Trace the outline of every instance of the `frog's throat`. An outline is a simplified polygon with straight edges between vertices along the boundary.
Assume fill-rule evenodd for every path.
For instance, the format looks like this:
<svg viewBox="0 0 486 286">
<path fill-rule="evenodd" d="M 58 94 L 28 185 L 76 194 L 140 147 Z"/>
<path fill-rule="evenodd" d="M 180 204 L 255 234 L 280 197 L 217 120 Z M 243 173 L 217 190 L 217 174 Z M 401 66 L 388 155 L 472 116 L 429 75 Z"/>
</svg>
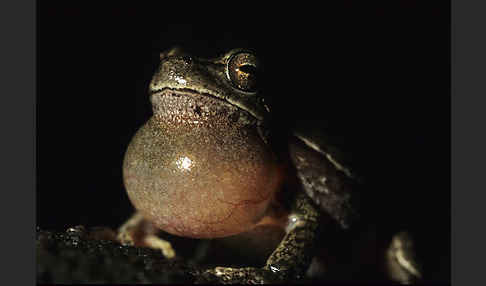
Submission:
<svg viewBox="0 0 486 286">
<path fill-rule="evenodd" d="M 252 116 L 258 121 L 264 121 L 264 118 L 257 109 L 252 107 L 248 104 L 244 104 L 243 102 L 237 101 L 223 95 L 216 93 L 210 92 L 209 90 L 206 92 L 202 92 L 187 88 L 177 88 L 166 87 L 155 90 L 149 92 L 150 96 L 159 95 L 169 95 L 169 92 L 176 96 L 179 95 L 193 96 L 194 97 L 200 96 L 204 96 L 216 99 L 220 101 L 225 104 L 229 104 L 247 112 Z"/>
<path fill-rule="evenodd" d="M 265 120 L 259 119 L 262 117 L 256 117 L 254 113 L 251 112 L 247 109 L 222 98 L 211 94 L 198 92 L 191 89 L 184 89 L 164 88 L 150 93 L 152 105 L 154 108 L 154 114 L 156 107 L 164 107 L 164 105 L 159 101 L 163 98 L 169 98 L 186 97 L 191 98 L 196 101 L 202 98 L 205 98 L 213 100 L 221 106 L 225 106 L 233 109 L 237 109 L 241 115 L 245 115 L 241 118 L 247 118 L 248 122 L 253 122 L 257 130 L 260 137 L 265 144 L 269 144 L 270 137 L 270 133 L 266 124 Z"/>
</svg>

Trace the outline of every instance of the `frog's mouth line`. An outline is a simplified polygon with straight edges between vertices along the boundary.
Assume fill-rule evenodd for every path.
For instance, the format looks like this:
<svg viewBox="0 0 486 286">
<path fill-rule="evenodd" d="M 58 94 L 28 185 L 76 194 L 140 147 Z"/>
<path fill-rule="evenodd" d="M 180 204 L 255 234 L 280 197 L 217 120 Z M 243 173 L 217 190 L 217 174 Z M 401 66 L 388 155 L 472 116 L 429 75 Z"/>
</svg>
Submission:
<svg viewBox="0 0 486 286">
<path fill-rule="evenodd" d="M 165 87 L 149 92 L 150 96 L 156 95 L 165 96 L 172 96 L 176 97 L 181 96 L 189 96 L 195 98 L 202 96 L 214 99 L 218 101 L 219 103 L 238 108 L 240 111 L 245 112 L 256 120 L 261 121 L 263 120 L 263 117 L 254 112 L 249 108 L 243 104 L 238 102 L 235 102 L 223 96 L 218 95 L 210 93 L 202 92 L 187 88 L 177 88 Z"/>
<path fill-rule="evenodd" d="M 227 101 L 222 97 L 217 96 L 213 94 L 200 92 L 187 88 L 174 88 L 166 87 L 150 92 L 150 95 L 172 96 L 173 96 L 177 97 L 183 95 L 196 97 L 197 96 L 204 96 L 216 99 L 228 104 L 232 104 L 231 103 Z"/>
</svg>

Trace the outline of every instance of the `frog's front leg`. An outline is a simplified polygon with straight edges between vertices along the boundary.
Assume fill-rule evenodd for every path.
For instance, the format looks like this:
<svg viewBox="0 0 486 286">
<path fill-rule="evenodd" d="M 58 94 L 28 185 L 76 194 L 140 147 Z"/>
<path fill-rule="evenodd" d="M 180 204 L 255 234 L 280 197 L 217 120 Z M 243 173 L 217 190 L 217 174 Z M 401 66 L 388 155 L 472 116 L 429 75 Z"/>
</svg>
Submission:
<svg viewBox="0 0 486 286">
<path fill-rule="evenodd" d="M 156 234 L 158 231 L 156 227 L 152 225 L 149 221 L 145 220 L 142 215 L 137 211 L 133 216 L 126 221 L 118 230 L 117 240 L 123 245 L 138 246 L 147 247 L 155 249 L 160 249 L 166 258 L 170 259 L 175 257 L 175 252 L 170 243 L 156 236 Z"/>
<path fill-rule="evenodd" d="M 253 268 L 249 267 L 245 268 L 218 267 L 206 270 L 202 275 L 209 281 L 217 281 L 223 283 L 235 283 L 258 284 L 277 282 L 282 282 L 289 279 L 297 279 L 302 278 L 311 262 L 312 257 L 312 253 L 315 243 L 320 214 L 317 208 L 313 206 L 310 199 L 306 194 L 299 192 L 294 202 L 284 238 L 267 260 L 266 265 L 261 268 Z"/>
<path fill-rule="evenodd" d="M 268 259 L 264 268 L 278 274 L 283 278 L 290 277 L 301 278 L 304 274 L 310 264 L 317 234 L 317 230 L 319 225 L 320 212 L 312 203 L 310 198 L 304 192 L 299 192 L 295 200 L 286 230 L 286 235 L 282 241 Z"/>
</svg>

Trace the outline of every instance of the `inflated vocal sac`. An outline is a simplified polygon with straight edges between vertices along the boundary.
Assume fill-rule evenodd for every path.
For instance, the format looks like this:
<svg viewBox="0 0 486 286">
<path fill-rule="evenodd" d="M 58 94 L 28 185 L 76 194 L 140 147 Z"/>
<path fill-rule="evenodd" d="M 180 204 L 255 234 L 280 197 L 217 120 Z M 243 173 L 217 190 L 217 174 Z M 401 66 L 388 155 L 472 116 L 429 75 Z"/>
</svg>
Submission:
<svg viewBox="0 0 486 286">
<path fill-rule="evenodd" d="M 160 229 L 175 235 L 197 238 L 210 238 L 223 237 L 240 233 L 251 229 L 261 220 L 280 185 L 282 176 L 273 154 L 258 133 L 255 122 L 249 116 L 245 117 L 238 108 L 225 104 L 218 105 L 213 98 L 195 98 L 188 96 L 176 96 L 166 95 L 159 98 L 164 109 L 154 108 L 155 115 L 137 131 L 127 150 L 124 161 L 124 181 L 129 197 L 135 208 Z M 212 109 L 197 108 L 201 106 L 212 106 Z"/>
</svg>

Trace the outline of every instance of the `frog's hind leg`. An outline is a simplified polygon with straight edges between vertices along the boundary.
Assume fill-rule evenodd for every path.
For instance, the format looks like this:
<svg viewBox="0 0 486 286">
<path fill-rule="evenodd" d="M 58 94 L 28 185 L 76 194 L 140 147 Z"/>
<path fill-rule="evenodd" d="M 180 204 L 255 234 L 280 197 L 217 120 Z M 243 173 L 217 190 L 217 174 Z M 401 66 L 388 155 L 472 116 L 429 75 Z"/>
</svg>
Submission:
<svg viewBox="0 0 486 286">
<path fill-rule="evenodd" d="M 170 259 L 175 257 L 175 252 L 170 243 L 156 236 L 158 229 L 153 226 L 153 224 L 144 219 L 142 215 L 138 211 L 122 225 L 118 230 L 117 240 L 123 245 L 138 246 L 147 247 L 161 250 L 163 254 L 166 258 Z"/>
<path fill-rule="evenodd" d="M 274 251 L 268 258 L 265 266 L 261 268 L 246 267 L 242 268 L 218 267 L 206 270 L 202 275 L 209 282 L 236 283 L 263 283 L 282 282 L 291 279 L 298 279 L 303 277 L 310 264 L 319 224 L 320 214 L 318 210 L 312 203 L 309 197 L 305 193 L 299 192 L 295 200 L 286 230 L 286 234 L 280 243 Z"/>
</svg>

